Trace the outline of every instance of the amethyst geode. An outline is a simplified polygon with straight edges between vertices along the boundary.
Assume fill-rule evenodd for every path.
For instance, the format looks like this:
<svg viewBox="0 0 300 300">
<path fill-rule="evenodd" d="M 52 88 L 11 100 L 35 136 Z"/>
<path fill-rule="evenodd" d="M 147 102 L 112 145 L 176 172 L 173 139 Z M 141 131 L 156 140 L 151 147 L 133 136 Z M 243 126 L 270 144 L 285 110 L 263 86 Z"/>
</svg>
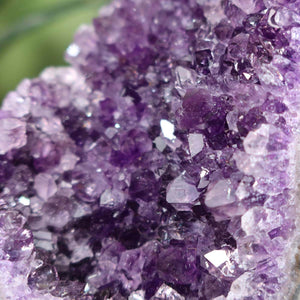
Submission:
<svg viewBox="0 0 300 300">
<path fill-rule="evenodd" d="M 287 299 L 292 293 L 297 240 L 296 197 L 297 175 L 296 156 L 299 122 L 300 1 L 276 0 L 117 0 L 100 12 L 93 25 L 80 28 L 66 55 L 72 67 L 46 69 L 37 79 L 23 81 L 15 92 L 9 93 L 0 112 L 0 299 L 106 299 L 123 300 L 164 299 L 168 300 L 229 299 Z"/>
</svg>

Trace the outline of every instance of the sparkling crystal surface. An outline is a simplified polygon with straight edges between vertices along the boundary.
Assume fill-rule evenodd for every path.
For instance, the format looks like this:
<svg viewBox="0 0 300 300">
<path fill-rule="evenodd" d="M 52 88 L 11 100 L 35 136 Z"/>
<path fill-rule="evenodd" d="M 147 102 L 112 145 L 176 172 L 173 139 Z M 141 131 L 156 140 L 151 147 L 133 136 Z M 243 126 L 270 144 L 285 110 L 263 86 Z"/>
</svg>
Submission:
<svg viewBox="0 0 300 300">
<path fill-rule="evenodd" d="M 0 299 L 156 300 L 284 299 L 293 289 L 291 281 L 296 248 L 297 176 L 296 157 L 299 126 L 300 1 L 274 0 L 186 0 L 115 0 L 102 10 L 91 26 L 82 26 L 77 32 L 73 43 L 67 48 L 66 58 L 72 67 L 48 68 L 38 78 L 21 82 L 15 91 L 8 94 L 0 112 L 0 273 Z"/>
</svg>

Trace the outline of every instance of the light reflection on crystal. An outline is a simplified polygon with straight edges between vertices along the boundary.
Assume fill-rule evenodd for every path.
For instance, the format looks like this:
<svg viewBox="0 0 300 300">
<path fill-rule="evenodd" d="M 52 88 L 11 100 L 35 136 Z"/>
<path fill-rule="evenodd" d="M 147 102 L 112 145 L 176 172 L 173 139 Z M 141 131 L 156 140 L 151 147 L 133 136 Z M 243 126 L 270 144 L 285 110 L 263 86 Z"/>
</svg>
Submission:
<svg viewBox="0 0 300 300">
<path fill-rule="evenodd" d="M 204 255 L 205 258 L 216 267 L 218 267 L 220 266 L 227 261 L 228 261 L 228 257 L 225 250 L 214 250 Z"/>
<path fill-rule="evenodd" d="M 185 300 L 185 298 L 183 297 L 173 289 L 167 285 L 165 284 L 163 284 L 158 290 L 153 298 L 153 300 L 160 299 L 177 300 Z"/>
<path fill-rule="evenodd" d="M 71 44 L 67 49 L 67 54 L 73 57 L 79 56 L 78 55 L 80 52 L 80 47 L 79 49 L 78 45 L 74 44 Z"/>
<path fill-rule="evenodd" d="M 145 292 L 143 290 L 139 290 L 139 291 L 134 292 L 130 294 L 128 300 L 145 300 Z"/>
<path fill-rule="evenodd" d="M 168 139 L 171 140 L 175 139 L 176 137 L 175 135 L 174 137 L 175 126 L 170 121 L 162 119 L 160 122 L 160 124 L 163 136 Z"/>
<path fill-rule="evenodd" d="M 25 206 L 29 206 L 30 204 L 30 198 L 24 197 L 26 196 L 22 196 L 18 198 L 19 203 L 20 203 Z"/>
</svg>

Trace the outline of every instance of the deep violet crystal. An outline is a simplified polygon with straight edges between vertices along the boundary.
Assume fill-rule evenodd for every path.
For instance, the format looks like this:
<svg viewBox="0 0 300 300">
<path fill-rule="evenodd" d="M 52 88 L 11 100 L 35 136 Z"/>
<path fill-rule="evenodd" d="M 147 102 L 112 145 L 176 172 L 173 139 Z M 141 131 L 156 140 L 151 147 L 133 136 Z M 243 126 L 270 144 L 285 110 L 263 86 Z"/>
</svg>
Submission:
<svg viewBox="0 0 300 300">
<path fill-rule="evenodd" d="M 37 79 L 25 80 L 5 98 L 0 115 L 0 299 L 33 300 L 49 299 L 112 300 L 189 300 L 288 299 L 294 292 L 296 284 L 295 257 L 297 246 L 296 220 L 297 157 L 299 126 L 300 1 L 274 0 L 116 0 L 103 8 L 91 26 L 81 26 L 65 55 L 71 67 L 47 68 Z"/>
</svg>

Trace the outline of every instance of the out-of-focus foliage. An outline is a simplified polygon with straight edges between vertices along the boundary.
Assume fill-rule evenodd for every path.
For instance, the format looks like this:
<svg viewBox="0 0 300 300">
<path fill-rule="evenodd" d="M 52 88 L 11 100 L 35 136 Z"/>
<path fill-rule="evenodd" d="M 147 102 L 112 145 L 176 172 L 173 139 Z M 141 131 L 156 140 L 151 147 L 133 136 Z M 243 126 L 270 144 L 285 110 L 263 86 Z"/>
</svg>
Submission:
<svg viewBox="0 0 300 300">
<path fill-rule="evenodd" d="M 109 0 L 0 0 L 0 103 L 8 91 L 15 89 L 16 85 L 24 78 L 29 78 L 36 77 L 46 66 L 57 66 L 65 64 L 63 57 L 65 49 L 72 40 L 75 32 L 79 25 L 85 23 L 91 23 L 92 18 L 96 16 L 99 8 Z"/>
</svg>

